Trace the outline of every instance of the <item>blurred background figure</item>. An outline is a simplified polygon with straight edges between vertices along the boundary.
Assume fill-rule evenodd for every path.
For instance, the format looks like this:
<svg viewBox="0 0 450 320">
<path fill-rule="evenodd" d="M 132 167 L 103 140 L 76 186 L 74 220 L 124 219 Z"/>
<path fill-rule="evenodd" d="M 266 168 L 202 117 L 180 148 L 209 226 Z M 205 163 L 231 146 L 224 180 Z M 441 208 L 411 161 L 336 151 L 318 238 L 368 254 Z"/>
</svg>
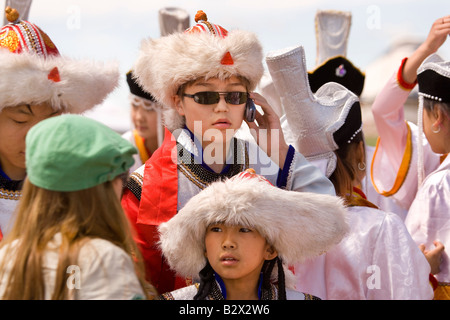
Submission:
<svg viewBox="0 0 450 320">
<path fill-rule="evenodd" d="M 126 79 L 130 92 L 130 103 L 131 123 L 133 128 L 121 135 L 138 149 L 138 154 L 135 155 L 135 163 L 130 169 L 131 173 L 146 162 L 157 148 L 162 144 L 164 137 L 164 113 L 165 107 L 155 99 L 151 93 L 145 91 L 135 80 L 132 69 L 126 75 Z M 184 9 L 173 7 L 167 7 L 159 10 L 159 14 L 160 32 L 162 37 L 174 33 L 186 30 L 190 26 L 189 15 Z"/>
</svg>

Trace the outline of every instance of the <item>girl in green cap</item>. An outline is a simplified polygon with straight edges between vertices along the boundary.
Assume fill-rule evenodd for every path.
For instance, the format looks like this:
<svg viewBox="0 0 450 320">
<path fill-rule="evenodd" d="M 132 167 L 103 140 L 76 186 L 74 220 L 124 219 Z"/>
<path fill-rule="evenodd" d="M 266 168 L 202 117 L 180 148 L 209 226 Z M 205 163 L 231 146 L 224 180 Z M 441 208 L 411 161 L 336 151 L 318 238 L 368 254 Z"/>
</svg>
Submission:
<svg viewBox="0 0 450 320">
<path fill-rule="evenodd" d="M 2 241 L 0 247 L 0 298 L 7 299 L 140 299 L 147 297 L 145 283 L 140 278 L 143 274 L 140 256 L 132 237 L 128 223 L 120 204 L 123 182 L 134 162 L 135 148 L 117 133 L 97 121 L 78 115 L 63 115 L 41 121 L 28 132 L 26 139 L 26 161 L 28 174 L 24 182 L 23 193 L 17 209 L 15 222 L 9 234 Z"/>
</svg>

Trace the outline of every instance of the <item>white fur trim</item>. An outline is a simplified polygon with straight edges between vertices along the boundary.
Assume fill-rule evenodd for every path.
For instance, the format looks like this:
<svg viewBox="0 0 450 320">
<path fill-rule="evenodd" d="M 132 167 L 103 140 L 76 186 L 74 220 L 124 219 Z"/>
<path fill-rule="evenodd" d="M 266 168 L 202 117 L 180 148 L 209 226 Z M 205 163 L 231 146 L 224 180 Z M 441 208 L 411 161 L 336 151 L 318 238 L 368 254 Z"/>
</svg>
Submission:
<svg viewBox="0 0 450 320">
<path fill-rule="evenodd" d="M 61 109 L 65 112 L 76 113 L 81 113 L 103 102 L 107 95 L 117 87 L 120 75 L 117 63 L 106 64 L 85 60 L 74 60 L 62 57 L 49 57 L 45 59 L 35 54 L 25 53 L 16 54 L 0 48 L 0 111 L 5 107 L 15 106 L 23 104 L 50 102 L 55 109 Z M 61 80 L 59 83 L 48 79 L 48 74 L 54 67 L 58 68 Z"/>
<path fill-rule="evenodd" d="M 341 240 L 348 231 L 348 225 L 346 219 L 346 210 L 341 199 L 335 196 L 283 190 L 270 185 L 266 182 L 253 178 L 235 177 L 223 182 L 215 182 L 195 196 L 169 221 L 160 225 L 160 247 L 170 266 L 180 275 L 197 277 L 200 270 L 204 267 L 206 262 L 204 240 L 206 229 L 210 224 L 218 222 L 251 226 L 257 229 L 277 251 L 279 256 L 286 265 L 291 265 L 316 256 L 326 251 Z"/>
<path fill-rule="evenodd" d="M 157 39 L 146 39 L 142 43 L 139 55 L 134 68 L 134 72 L 138 82 L 146 91 L 150 92 L 164 105 L 174 107 L 172 99 L 181 85 L 203 77 L 207 79 L 216 77 L 222 79 L 228 78 L 233 75 L 239 75 L 250 81 L 250 86 L 249 90 L 254 91 L 264 72 L 262 48 L 255 34 L 239 30 L 229 31 L 227 36 L 223 38 L 206 33 L 177 33 Z M 220 63 L 226 52 L 230 52 L 234 65 L 224 65 Z"/>
</svg>

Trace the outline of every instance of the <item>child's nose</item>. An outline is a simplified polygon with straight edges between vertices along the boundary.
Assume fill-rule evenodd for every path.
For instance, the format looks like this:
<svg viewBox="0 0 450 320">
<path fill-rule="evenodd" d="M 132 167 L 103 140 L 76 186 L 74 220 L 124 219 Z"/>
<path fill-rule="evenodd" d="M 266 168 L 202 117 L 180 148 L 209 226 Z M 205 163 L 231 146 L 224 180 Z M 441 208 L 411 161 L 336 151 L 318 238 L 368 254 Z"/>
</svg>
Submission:
<svg viewBox="0 0 450 320">
<path fill-rule="evenodd" d="M 215 112 L 225 112 L 229 110 L 227 102 L 225 101 L 225 97 L 224 95 L 220 95 L 220 99 L 218 103 L 216 105 L 214 109 Z"/>
<path fill-rule="evenodd" d="M 236 247 L 236 243 L 233 238 L 230 234 L 226 233 L 224 236 L 224 238 L 222 244 L 222 248 L 225 249 L 235 249 Z"/>
</svg>

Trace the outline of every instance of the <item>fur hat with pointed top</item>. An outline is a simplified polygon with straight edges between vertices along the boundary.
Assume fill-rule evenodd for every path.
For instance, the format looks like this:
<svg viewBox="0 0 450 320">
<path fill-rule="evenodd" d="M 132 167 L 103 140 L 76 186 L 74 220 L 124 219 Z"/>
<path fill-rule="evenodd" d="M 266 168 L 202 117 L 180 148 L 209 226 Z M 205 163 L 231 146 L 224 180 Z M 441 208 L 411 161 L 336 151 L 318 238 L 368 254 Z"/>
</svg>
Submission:
<svg viewBox="0 0 450 320">
<path fill-rule="evenodd" d="M 49 102 L 54 109 L 72 113 L 81 113 L 103 102 L 107 95 L 117 87 L 119 79 L 118 63 L 101 63 L 85 60 L 75 60 L 62 57 L 50 37 L 34 24 L 20 19 L 18 12 L 8 7 L 6 11 L 9 22 L 0 31 L 0 111 L 5 107 L 11 107 L 23 104 L 37 104 L 45 102 Z"/>
<path fill-rule="evenodd" d="M 163 254 L 172 268 L 181 275 L 186 276 L 198 277 L 198 273 L 206 264 L 204 239 L 207 227 L 214 223 L 220 222 L 225 224 L 250 226 L 257 229 L 260 234 L 277 250 L 279 256 L 286 265 L 290 265 L 317 256 L 326 251 L 342 239 L 348 230 L 348 225 L 346 219 L 346 211 L 341 199 L 335 196 L 283 190 L 273 186 L 260 176 L 242 174 L 224 181 L 213 183 L 194 197 L 169 221 L 160 225 L 160 245 Z"/>
<path fill-rule="evenodd" d="M 134 72 L 140 85 L 147 91 L 152 93 L 158 101 L 167 106 L 174 108 L 172 98 L 177 92 L 181 85 L 200 78 L 216 78 L 225 79 L 234 75 L 246 78 L 250 84 L 248 90 L 254 91 L 264 72 L 262 46 L 254 33 L 240 30 L 228 31 L 218 25 L 210 23 L 203 12 L 199 11 L 196 17 L 197 24 L 182 33 L 177 33 L 156 39 L 147 39 L 143 41 L 137 61 L 134 68 Z"/>
</svg>

